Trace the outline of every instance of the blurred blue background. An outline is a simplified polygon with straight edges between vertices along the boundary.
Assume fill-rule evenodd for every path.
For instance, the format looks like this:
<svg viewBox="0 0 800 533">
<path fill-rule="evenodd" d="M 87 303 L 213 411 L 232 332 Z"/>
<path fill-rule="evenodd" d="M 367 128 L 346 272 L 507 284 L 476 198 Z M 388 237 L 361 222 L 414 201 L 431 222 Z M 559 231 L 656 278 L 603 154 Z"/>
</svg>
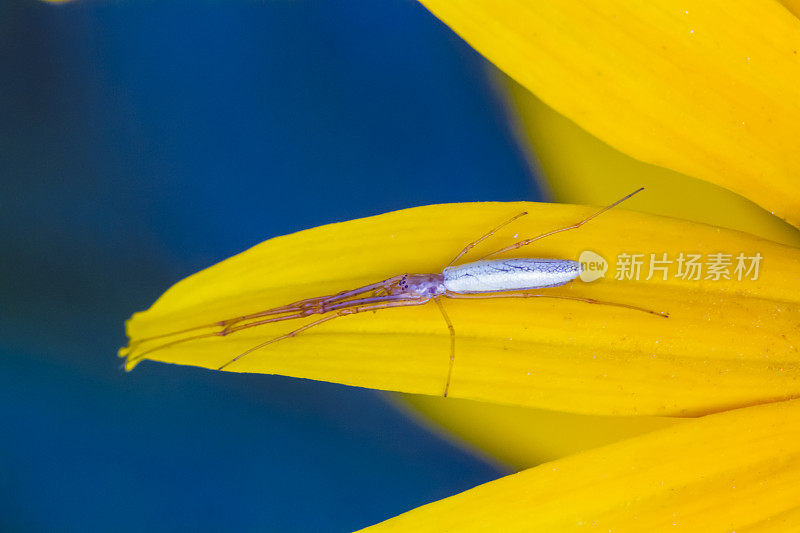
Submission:
<svg viewBox="0 0 800 533">
<path fill-rule="evenodd" d="M 378 392 L 283 377 L 218 373 L 195 368 L 145 363 L 129 374 L 122 371 L 115 350 L 125 342 L 123 322 L 133 312 L 147 307 L 169 286 L 184 277 L 266 239 L 310 227 L 424 204 L 465 201 L 537 199 L 530 170 L 515 144 L 480 57 L 422 7 L 407 0 L 372 2 L 83 2 L 55 5 L 7 1 L 0 3 L 0 251 L 0 418 L 0 527 L 3 531 L 90 530 L 223 530 L 337 531 L 357 529 L 501 476 L 505 472 L 430 433 L 392 408 Z"/>
</svg>

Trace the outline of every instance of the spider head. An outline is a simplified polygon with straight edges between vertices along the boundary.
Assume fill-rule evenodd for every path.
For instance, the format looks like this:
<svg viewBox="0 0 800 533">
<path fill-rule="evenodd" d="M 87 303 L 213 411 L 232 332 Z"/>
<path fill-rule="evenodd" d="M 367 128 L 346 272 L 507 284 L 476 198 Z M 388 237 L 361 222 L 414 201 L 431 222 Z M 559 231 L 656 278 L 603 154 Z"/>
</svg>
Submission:
<svg viewBox="0 0 800 533">
<path fill-rule="evenodd" d="M 412 298 L 428 299 L 444 293 L 445 289 L 443 282 L 443 276 L 440 274 L 403 274 L 397 278 L 397 280 L 390 290 L 390 294 L 395 295 L 403 295 Z"/>
</svg>

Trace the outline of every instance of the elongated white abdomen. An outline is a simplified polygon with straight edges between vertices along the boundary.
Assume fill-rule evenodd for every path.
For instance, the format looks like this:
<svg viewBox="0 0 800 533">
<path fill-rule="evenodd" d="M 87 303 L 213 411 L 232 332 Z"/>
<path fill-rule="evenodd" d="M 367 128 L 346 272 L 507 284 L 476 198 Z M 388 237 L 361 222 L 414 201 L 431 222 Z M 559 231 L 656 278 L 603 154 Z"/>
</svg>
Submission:
<svg viewBox="0 0 800 533">
<path fill-rule="evenodd" d="M 483 260 L 444 269 L 443 274 L 444 279 L 443 284 L 447 290 L 456 293 L 471 293 L 537 289 L 562 285 L 578 277 L 583 269 L 578 261 L 551 259 L 522 259 Z"/>
</svg>

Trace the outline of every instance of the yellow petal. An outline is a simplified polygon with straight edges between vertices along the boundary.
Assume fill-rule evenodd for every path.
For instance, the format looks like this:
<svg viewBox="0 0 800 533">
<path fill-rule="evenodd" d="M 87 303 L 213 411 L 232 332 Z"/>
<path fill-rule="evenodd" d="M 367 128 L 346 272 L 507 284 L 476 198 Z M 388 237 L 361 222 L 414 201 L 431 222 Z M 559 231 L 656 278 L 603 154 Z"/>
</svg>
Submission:
<svg viewBox="0 0 800 533">
<path fill-rule="evenodd" d="M 610 188 L 617 190 L 633 189 L 643 186 L 647 188 L 648 194 L 638 199 L 637 206 L 640 210 L 740 230 L 786 244 L 800 247 L 800 231 L 737 194 L 708 182 L 690 177 L 674 171 L 641 162 L 609 146 L 545 104 L 529 91 L 504 75 L 498 84 L 506 89 L 509 104 L 516 112 L 513 119 L 523 148 L 532 151 L 533 164 L 539 167 L 544 181 L 543 185 L 560 202 L 591 204 L 604 201 Z"/>
<path fill-rule="evenodd" d="M 800 150 L 796 147 L 800 132 L 800 21 L 779 4 L 754 0 L 673 2 L 665 0 L 646 2 L 595 0 L 587 2 L 546 2 L 469 0 L 459 1 L 422 0 L 423 4 L 487 58 L 553 108 L 614 147 L 638 159 L 718 184 L 751 199 L 796 226 L 800 225 L 800 191 L 795 184 L 800 171 Z"/>
<path fill-rule="evenodd" d="M 788 10 L 797 17 L 800 17 L 800 0 L 781 0 L 780 3 Z"/>
<path fill-rule="evenodd" d="M 471 445 L 475 454 L 489 454 L 489 461 L 498 461 L 515 471 L 530 467 L 571 454 L 590 449 L 680 423 L 689 419 L 645 416 L 626 417 L 589 415 L 560 412 L 533 408 L 413 394 L 393 395 L 400 409 L 412 410 L 414 415 L 422 414 L 432 431 L 441 431 L 442 427 Z"/>
<path fill-rule="evenodd" d="M 676 426 L 555 461 L 480 486 L 460 494 L 419 508 L 367 529 L 371 531 L 615 531 L 788 531 L 796 529 L 800 496 L 800 401 L 793 401 L 747 408 L 688 421 Z"/>
<path fill-rule="evenodd" d="M 645 186 L 648 192 L 637 199 L 637 209 L 741 230 L 782 243 L 800 247 L 800 231 L 727 189 L 662 168 L 640 162 L 610 147 L 546 105 L 533 94 L 506 76 L 495 72 L 499 86 L 505 88 L 521 147 L 530 153 L 532 165 L 538 167 L 544 186 L 560 202 L 592 204 L 606 202 L 609 190 L 624 190 Z M 405 395 L 397 401 L 434 422 L 436 427 L 445 427 L 448 431 L 516 469 L 534 466 L 548 460 L 651 431 L 675 420 L 656 417 L 617 417 L 581 415 L 479 402 L 459 401 L 420 395 Z"/>
<path fill-rule="evenodd" d="M 677 220 L 612 210 L 578 230 L 559 234 L 509 255 L 574 258 L 588 248 L 614 262 L 619 253 L 665 253 L 674 259 L 680 253 L 759 253 L 764 257 L 758 281 L 685 281 L 677 279 L 632 282 L 609 279 L 551 289 L 548 294 L 588 298 L 640 306 L 671 314 L 668 319 L 635 310 L 554 299 L 447 300 L 445 304 L 455 326 L 457 337 L 451 396 L 585 413 L 688 415 L 800 395 L 797 368 L 800 339 L 800 279 L 797 274 L 800 251 L 739 233 Z M 195 327 L 307 298 L 350 289 L 405 272 L 438 272 L 464 244 L 523 208 L 531 212 L 474 251 L 476 255 L 514 241 L 513 235 L 530 236 L 572 223 L 595 210 L 587 207 L 523 203 L 433 205 L 318 228 L 268 241 L 180 282 L 159 299 L 150 310 L 135 315 L 127 324 L 133 350 L 122 350 L 120 355 L 140 356 L 168 362 L 216 368 L 242 352 L 299 326 L 288 322 L 247 329 L 228 336 L 203 338 L 150 351 L 173 337 L 142 342 L 144 338 Z M 347 316 L 249 354 L 227 369 L 231 371 L 273 373 L 389 390 L 441 395 L 449 362 L 449 335 L 436 306 L 428 305 Z"/>
</svg>

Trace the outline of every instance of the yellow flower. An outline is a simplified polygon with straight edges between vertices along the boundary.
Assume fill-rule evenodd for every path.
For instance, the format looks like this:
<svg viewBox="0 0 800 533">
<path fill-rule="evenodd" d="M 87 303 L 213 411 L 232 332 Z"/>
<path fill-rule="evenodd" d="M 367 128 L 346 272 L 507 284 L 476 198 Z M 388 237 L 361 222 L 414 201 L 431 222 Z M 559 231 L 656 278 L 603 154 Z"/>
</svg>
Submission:
<svg viewBox="0 0 800 533">
<path fill-rule="evenodd" d="M 659 0 L 648 2 L 591 0 L 578 3 L 508 0 L 500 7 L 488 0 L 458 2 L 423 0 L 423 4 L 493 63 L 556 110 L 617 149 L 637 159 L 715 183 L 747 197 L 797 227 L 800 222 L 800 190 L 795 186 L 800 164 L 797 135 L 800 118 L 800 40 L 798 19 L 778 3 L 749 0 L 719 1 L 685 1 Z"/>
<path fill-rule="evenodd" d="M 684 280 L 656 275 L 633 283 L 611 278 L 554 289 L 549 294 L 624 303 L 670 313 L 667 320 L 640 311 L 554 299 L 443 302 L 456 328 L 456 354 L 450 397 L 583 414 L 693 416 L 729 410 L 533 468 L 411 512 L 377 527 L 420 530 L 465 529 L 561 530 L 579 527 L 654 530 L 674 525 L 719 529 L 747 526 L 773 527 L 798 519 L 800 463 L 796 402 L 782 401 L 800 396 L 800 285 L 798 249 L 744 233 L 672 218 L 614 209 L 579 230 L 550 237 L 509 255 L 575 258 L 587 248 L 609 259 L 628 252 L 663 254 L 759 253 L 764 259 L 758 280 Z M 800 166 L 800 109 L 796 92 L 800 79 L 800 23 L 782 6 L 752 2 L 677 4 L 607 2 L 587 3 L 493 3 L 472 1 L 423 3 L 505 72 L 589 132 L 638 159 L 721 185 L 744 195 L 796 225 L 800 196 L 792 184 Z M 438 272 L 462 246 L 523 208 L 531 213 L 480 245 L 472 259 L 514 241 L 514 234 L 530 236 L 577 221 L 593 209 L 567 205 L 487 203 L 423 207 L 315 229 L 272 240 L 184 280 L 128 322 L 129 347 L 121 350 L 131 368 L 141 358 L 216 368 L 245 351 L 299 326 L 279 323 L 250 328 L 219 337 L 220 321 L 299 300 L 363 286 L 402 272 Z M 368 312 L 338 319 L 246 355 L 225 370 L 282 374 L 397 391 L 441 396 L 448 367 L 449 335 L 436 305 Z M 679 202 L 702 190 L 705 217 L 717 216 L 724 201 L 712 189 L 696 186 L 687 194 L 692 178 L 661 170 L 650 209 L 696 219 Z M 541 160 L 561 198 L 580 189 L 587 203 L 604 204 L 629 191 L 601 169 L 587 182 L 564 183 L 553 160 Z M 773 221 L 754 226 L 739 214 L 733 221 L 705 218 L 797 245 L 797 233 Z M 524 112 L 524 130 L 535 140 L 543 122 Z M 624 207 L 645 208 L 648 191 Z M 669 424 L 644 417 L 646 429 Z M 519 105 L 524 97 L 518 88 L 511 91 Z"/>
<path fill-rule="evenodd" d="M 609 190 L 632 190 L 642 185 L 648 189 L 636 199 L 635 209 L 736 229 L 794 246 L 800 246 L 800 232 L 744 198 L 701 179 L 692 178 L 669 169 L 640 161 L 612 148 L 547 105 L 521 85 L 505 79 L 508 98 L 516 113 L 512 116 L 523 145 L 533 148 L 532 160 L 547 180 L 542 185 L 561 201 L 584 204 L 601 204 L 608 201 Z M 672 423 L 676 419 L 646 418 L 595 417 L 467 402 L 443 402 L 433 397 L 409 396 L 404 399 L 440 424 L 514 466 L 520 468 L 644 432 Z M 633 79 L 661 75 L 651 68 L 659 61 L 681 62 L 682 58 L 673 54 L 667 57 L 646 57 L 644 61 L 633 60 L 623 66 Z M 737 17 L 738 4 L 727 3 L 713 13 L 714 19 L 727 33 L 732 26 L 729 17 Z M 560 93 L 559 112 L 571 114 L 568 97 L 579 100 L 572 107 L 580 105 L 585 92 L 596 90 L 594 84 L 588 89 L 579 86 L 572 92 Z M 568 20 L 539 19 L 543 13 L 536 11 L 533 23 L 552 24 L 593 35 L 591 27 L 575 26 Z M 768 36 L 766 32 L 758 36 L 738 25 L 738 34 L 754 51 L 765 44 L 758 39 Z M 724 84 L 713 87 L 708 84 L 708 94 L 738 103 L 741 99 Z M 729 54 L 728 49 L 705 50 L 708 71 L 725 68 L 712 58 L 714 53 Z M 655 99 L 668 98 L 674 84 L 685 79 L 663 79 L 665 90 L 650 96 Z M 665 46 L 675 49 L 686 49 L 680 40 L 676 42 L 653 43 L 650 48 L 657 51 Z M 798 38 L 795 32 L 770 39 L 796 44 L 790 48 L 793 56 Z M 683 13 L 694 8 L 689 3 L 655 8 L 665 10 L 668 17 L 674 8 Z M 776 71 L 771 74 L 778 80 L 797 79 L 797 67 L 792 72 Z M 645 45 L 630 41 L 610 44 L 618 49 L 640 49 Z M 609 14 L 620 8 L 629 12 L 631 8 L 613 2 L 604 4 Z M 666 106 L 658 104 L 653 107 L 671 113 L 682 105 L 674 103 Z M 559 41 L 537 43 L 531 46 L 552 48 L 559 47 Z M 560 84 L 560 79 L 547 75 L 538 82 Z M 627 91 L 642 91 L 640 84 L 632 83 L 622 88 Z M 596 65 L 590 62 L 576 64 L 592 70 Z M 778 105 L 797 105 L 796 97 Z M 563 39 L 573 40 L 572 32 L 564 32 Z M 661 143 L 661 137 L 651 137 L 653 144 Z M 584 54 L 579 54 L 570 60 L 577 63 Z M 797 137 L 796 123 L 794 129 L 787 137 Z M 698 99 L 692 106 L 703 106 L 703 99 Z M 612 125 L 622 125 L 617 118 L 611 118 Z M 630 32 L 618 32 L 617 38 L 623 38 Z M 489 57 L 501 65 L 504 58 Z M 612 86 L 603 90 L 618 91 L 620 87 Z M 745 6 L 744 12 L 761 6 Z M 706 129 L 696 131 L 699 136 L 705 135 Z M 561 11 L 563 17 L 570 17 L 569 11 Z M 691 47 L 690 54 L 703 51 Z M 720 73 L 711 79 L 725 79 Z M 769 26 L 762 13 L 759 19 Z M 716 31 L 711 25 L 707 30 L 711 34 Z M 770 112 L 781 116 L 777 108 Z M 629 97 L 640 100 L 642 95 Z M 705 10 L 709 4 L 698 6 Z"/>
<path fill-rule="evenodd" d="M 372 531 L 587 531 L 796 531 L 800 520 L 797 485 L 800 481 L 800 424 L 800 400 L 740 409 L 692 420 L 676 426 L 548 463 L 483 485 L 453 497 L 419 508 L 368 529 Z"/>
<path fill-rule="evenodd" d="M 692 251 L 703 255 L 728 250 L 762 254 L 765 265 L 757 280 L 689 281 L 659 276 L 637 282 L 607 279 L 597 283 L 575 283 L 546 293 L 628 304 L 670 313 L 669 319 L 630 309 L 551 299 L 533 302 L 519 298 L 491 300 L 446 300 L 444 304 L 456 327 L 456 358 L 450 396 L 582 413 L 619 414 L 697 415 L 720 408 L 800 395 L 800 383 L 792 373 L 779 372 L 775 365 L 793 363 L 800 338 L 795 326 L 800 320 L 800 280 L 793 274 L 800 252 L 747 234 L 626 211 L 610 212 L 582 229 L 543 241 L 537 252 L 547 257 L 578 257 L 587 242 L 602 257 L 615 257 L 627 250 L 656 251 L 677 257 L 691 234 Z M 129 367 L 142 357 L 215 369 L 249 349 L 297 327 L 294 322 L 263 325 L 220 337 L 217 322 L 308 298 L 359 287 L 403 272 L 438 272 L 467 241 L 511 214 L 529 208 L 530 219 L 504 231 L 530 235 L 579 219 L 593 209 L 553 204 L 494 203 L 429 206 L 317 228 L 266 242 L 175 284 L 147 311 L 134 315 L 127 325 L 133 348 L 127 354 Z M 397 391 L 442 395 L 448 366 L 449 340 L 447 328 L 435 304 L 360 314 L 338 319 L 249 354 L 227 367 L 227 371 L 273 373 Z M 509 255 L 525 256 L 523 248 Z"/>
</svg>

